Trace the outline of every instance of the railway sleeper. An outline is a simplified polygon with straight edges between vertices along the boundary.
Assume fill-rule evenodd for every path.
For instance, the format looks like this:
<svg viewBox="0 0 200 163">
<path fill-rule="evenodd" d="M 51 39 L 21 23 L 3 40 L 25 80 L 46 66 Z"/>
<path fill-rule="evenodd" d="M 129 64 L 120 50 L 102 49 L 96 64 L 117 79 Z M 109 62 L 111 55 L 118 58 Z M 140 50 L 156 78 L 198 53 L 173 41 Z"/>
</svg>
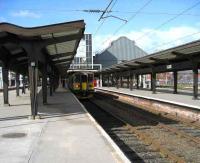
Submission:
<svg viewBox="0 0 200 163">
<path fill-rule="evenodd" d="M 120 140 L 128 143 L 131 142 L 138 141 L 138 139 L 136 138 L 130 138 L 132 137 L 128 138 L 118 136 L 114 137 L 111 137 L 115 140 Z"/>
<path fill-rule="evenodd" d="M 172 132 L 181 138 L 181 137 L 185 137 L 186 138 L 193 141 L 194 142 L 199 144 L 199 139 L 195 138 L 196 137 L 191 137 L 191 135 L 185 135 L 185 133 L 180 131 L 180 130 L 175 129 L 177 128 L 173 128 L 163 124 L 159 124 L 160 129 L 166 131 L 164 130 L 168 130 Z M 149 126 L 144 126 L 143 127 L 139 127 L 136 129 L 140 130 L 144 130 L 152 128 Z M 147 139 L 146 142 L 148 143 L 151 144 L 151 141 L 149 141 L 147 142 Z M 143 136 L 142 139 L 145 139 Z M 122 110 L 122 108 L 119 109 Z"/>
<path fill-rule="evenodd" d="M 171 160 L 179 163 L 185 163 L 185 160 L 181 157 L 178 156 L 170 151 L 165 147 L 153 139 L 147 134 L 142 133 L 144 132 L 139 131 L 131 126 L 129 125 L 128 127 L 134 132 L 137 134 L 140 139 L 144 141 L 147 145 L 151 145 L 153 149 L 159 150 L 162 154 L 163 156 L 167 157 Z"/>
<path fill-rule="evenodd" d="M 153 163 L 151 162 L 161 163 L 157 161 L 159 161 L 168 162 L 166 159 L 161 157 L 159 153 L 154 153 L 156 154 L 150 153 L 148 154 L 144 153 L 140 153 L 138 154 L 134 153 L 130 153 L 126 155 L 130 158 L 131 161 L 139 163 L 137 162 L 149 163 L 147 162 L 151 163 L 149 162 Z"/>
<path fill-rule="evenodd" d="M 133 150 L 139 153 L 146 152 L 159 152 L 159 151 L 154 149 L 149 146 L 138 148 L 136 148 L 132 146 L 131 149 L 135 149 Z"/>
<path fill-rule="evenodd" d="M 138 139 L 142 139 L 145 143 L 143 143 L 147 145 L 152 145 L 152 148 L 156 150 L 159 150 L 162 154 L 163 155 L 168 157 L 169 159 L 180 163 L 185 162 L 184 159 L 174 154 L 165 148 L 157 142 L 151 139 L 148 134 L 145 134 L 140 131 L 139 131 L 133 127 L 132 128 L 129 124 L 128 127 L 131 131 L 131 132 L 135 134 L 140 138 Z M 95 104 L 97 101 L 97 105 L 101 107 L 101 108 L 105 108 L 110 112 L 114 111 L 112 110 L 114 109 L 110 106 L 106 104 L 102 105 L 102 104 L 99 100 L 95 100 Z M 122 146 L 126 147 L 127 145 L 123 143 L 121 141 L 116 144 L 118 144 Z M 117 116 L 120 112 L 121 114 L 124 112 L 119 111 L 115 112 L 118 113 Z M 125 133 L 123 132 L 118 132 L 121 133 Z M 136 145 L 133 146 L 136 147 Z M 129 143 L 128 145 L 130 145 Z M 142 146 L 144 146 L 143 144 Z"/>
</svg>

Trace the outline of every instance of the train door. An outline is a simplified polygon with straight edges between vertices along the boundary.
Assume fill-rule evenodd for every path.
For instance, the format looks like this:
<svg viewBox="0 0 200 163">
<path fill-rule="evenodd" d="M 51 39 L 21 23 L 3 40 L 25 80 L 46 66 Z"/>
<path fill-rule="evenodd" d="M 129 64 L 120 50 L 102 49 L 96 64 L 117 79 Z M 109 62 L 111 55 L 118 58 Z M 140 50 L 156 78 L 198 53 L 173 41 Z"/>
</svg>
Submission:
<svg viewBox="0 0 200 163">
<path fill-rule="evenodd" d="M 81 90 L 84 96 L 85 94 L 86 96 L 87 88 L 87 75 L 83 74 L 82 76 L 81 74 Z"/>
<path fill-rule="evenodd" d="M 93 73 L 89 73 L 88 76 L 88 89 L 89 91 L 93 91 L 94 89 L 94 74 Z"/>
</svg>

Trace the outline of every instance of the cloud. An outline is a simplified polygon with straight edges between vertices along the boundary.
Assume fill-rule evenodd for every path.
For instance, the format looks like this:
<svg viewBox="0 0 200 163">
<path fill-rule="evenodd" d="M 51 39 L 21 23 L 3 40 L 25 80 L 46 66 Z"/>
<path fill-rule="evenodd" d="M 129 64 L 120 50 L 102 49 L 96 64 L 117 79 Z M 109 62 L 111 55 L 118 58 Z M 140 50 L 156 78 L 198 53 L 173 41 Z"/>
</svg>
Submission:
<svg viewBox="0 0 200 163">
<path fill-rule="evenodd" d="M 0 17 L 0 22 L 6 22 L 6 18 L 2 17 Z"/>
<path fill-rule="evenodd" d="M 93 46 L 94 52 L 96 51 L 100 51 L 108 47 L 113 40 L 115 40 L 121 36 L 125 36 L 132 40 L 141 48 L 147 52 L 150 53 L 166 49 L 172 47 L 176 46 L 192 41 L 199 39 L 200 39 L 200 31 L 198 26 L 195 27 L 191 26 L 178 26 L 176 27 L 172 27 L 168 29 L 163 30 L 165 29 L 156 30 L 148 28 L 145 28 L 138 31 L 132 31 L 125 33 L 121 33 L 112 37 L 111 35 L 98 35 L 92 39 L 94 40 Z M 140 37 L 143 36 L 145 37 Z"/>
<path fill-rule="evenodd" d="M 17 17 L 31 18 L 39 18 L 42 16 L 39 14 L 35 13 L 28 10 L 21 10 L 17 12 L 13 12 L 12 15 L 12 16 Z"/>
</svg>

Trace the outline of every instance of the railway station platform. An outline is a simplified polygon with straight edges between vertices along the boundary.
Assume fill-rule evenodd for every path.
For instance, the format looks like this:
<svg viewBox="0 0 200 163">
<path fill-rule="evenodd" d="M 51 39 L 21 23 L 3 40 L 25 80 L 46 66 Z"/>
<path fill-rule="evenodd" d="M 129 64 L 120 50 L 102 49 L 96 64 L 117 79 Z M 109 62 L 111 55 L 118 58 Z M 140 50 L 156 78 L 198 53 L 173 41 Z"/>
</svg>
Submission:
<svg viewBox="0 0 200 163">
<path fill-rule="evenodd" d="M 130 95 L 132 96 L 141 98 L 155 101 L 167 103 L 169 104 L 181 106 L 189 108 L 194 109 L 200 110 L 200 99 L 195 99 L 195 101 L 192 97 L 192 93 L 191 95 L 187 92 L 185 95 L 183 92 L 177 93 L 179 94 L 168 93 L 168 91 L 159 91 L 159 90 L 154 94 L 153 95 L 152 91 L 146 90 L 142 90 L 134 89 L 131 91 L 130 89 L 126 88 L 121 88 L 117 89 L 116 87 L 97 87 L 96 90 L 104 90 L 118 93 L 126 95 Z"/>
<path fill-rule="evenodd" d="M 40 90 L 38 105 L 40 119 L 32 120 L 27 118 L 29 117 L 31 111 L 29 91 L 24 95 L 16 96 L 15 91 L 9 91 L 10 106 L 3 106 L 2 92 L 0 94 L 0 147 L 0 162 L 13 163 L 23 162 L 40 163 L 74 163 L 81 162 L 94 163 L 107 162 L 111 163 L 117 162 L 121 162 L 121 160 L 117 153 L 112 146 L 99 129 L 101 127 L 91 120 L 84 108 L 70 91 L 64 89 L 60 89 L 53 94 L 53 96 L 48 97 L 48 105 L 42 105 L 42 94 Z"/>
</svg>

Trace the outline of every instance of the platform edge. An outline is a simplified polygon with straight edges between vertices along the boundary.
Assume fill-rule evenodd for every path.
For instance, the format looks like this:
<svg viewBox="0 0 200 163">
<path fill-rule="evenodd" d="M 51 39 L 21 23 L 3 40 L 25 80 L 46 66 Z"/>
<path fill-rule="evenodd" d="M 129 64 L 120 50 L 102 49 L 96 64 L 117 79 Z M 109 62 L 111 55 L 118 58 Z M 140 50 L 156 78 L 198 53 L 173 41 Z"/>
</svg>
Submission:
<svg viewBox="0 0 200 163">
<path fill-rule="evenodd" d="M 97 129 L 102 135 L 107 142 L 112 148 L 114 150 L 115 154 L 116 155 L 122 160 L 119 160 L 125 163 L 131 163 L 131 162 L 124 154 L 121 150 L 110 137 L 104 130 L 97 122 L 90 114 L 83 105 L 76 97 L 74 94 L 72 94 L 76 100 L 81 106 L 82 108 L 86 113 L 86 114 L 89 118 Z"/>
</svg>

